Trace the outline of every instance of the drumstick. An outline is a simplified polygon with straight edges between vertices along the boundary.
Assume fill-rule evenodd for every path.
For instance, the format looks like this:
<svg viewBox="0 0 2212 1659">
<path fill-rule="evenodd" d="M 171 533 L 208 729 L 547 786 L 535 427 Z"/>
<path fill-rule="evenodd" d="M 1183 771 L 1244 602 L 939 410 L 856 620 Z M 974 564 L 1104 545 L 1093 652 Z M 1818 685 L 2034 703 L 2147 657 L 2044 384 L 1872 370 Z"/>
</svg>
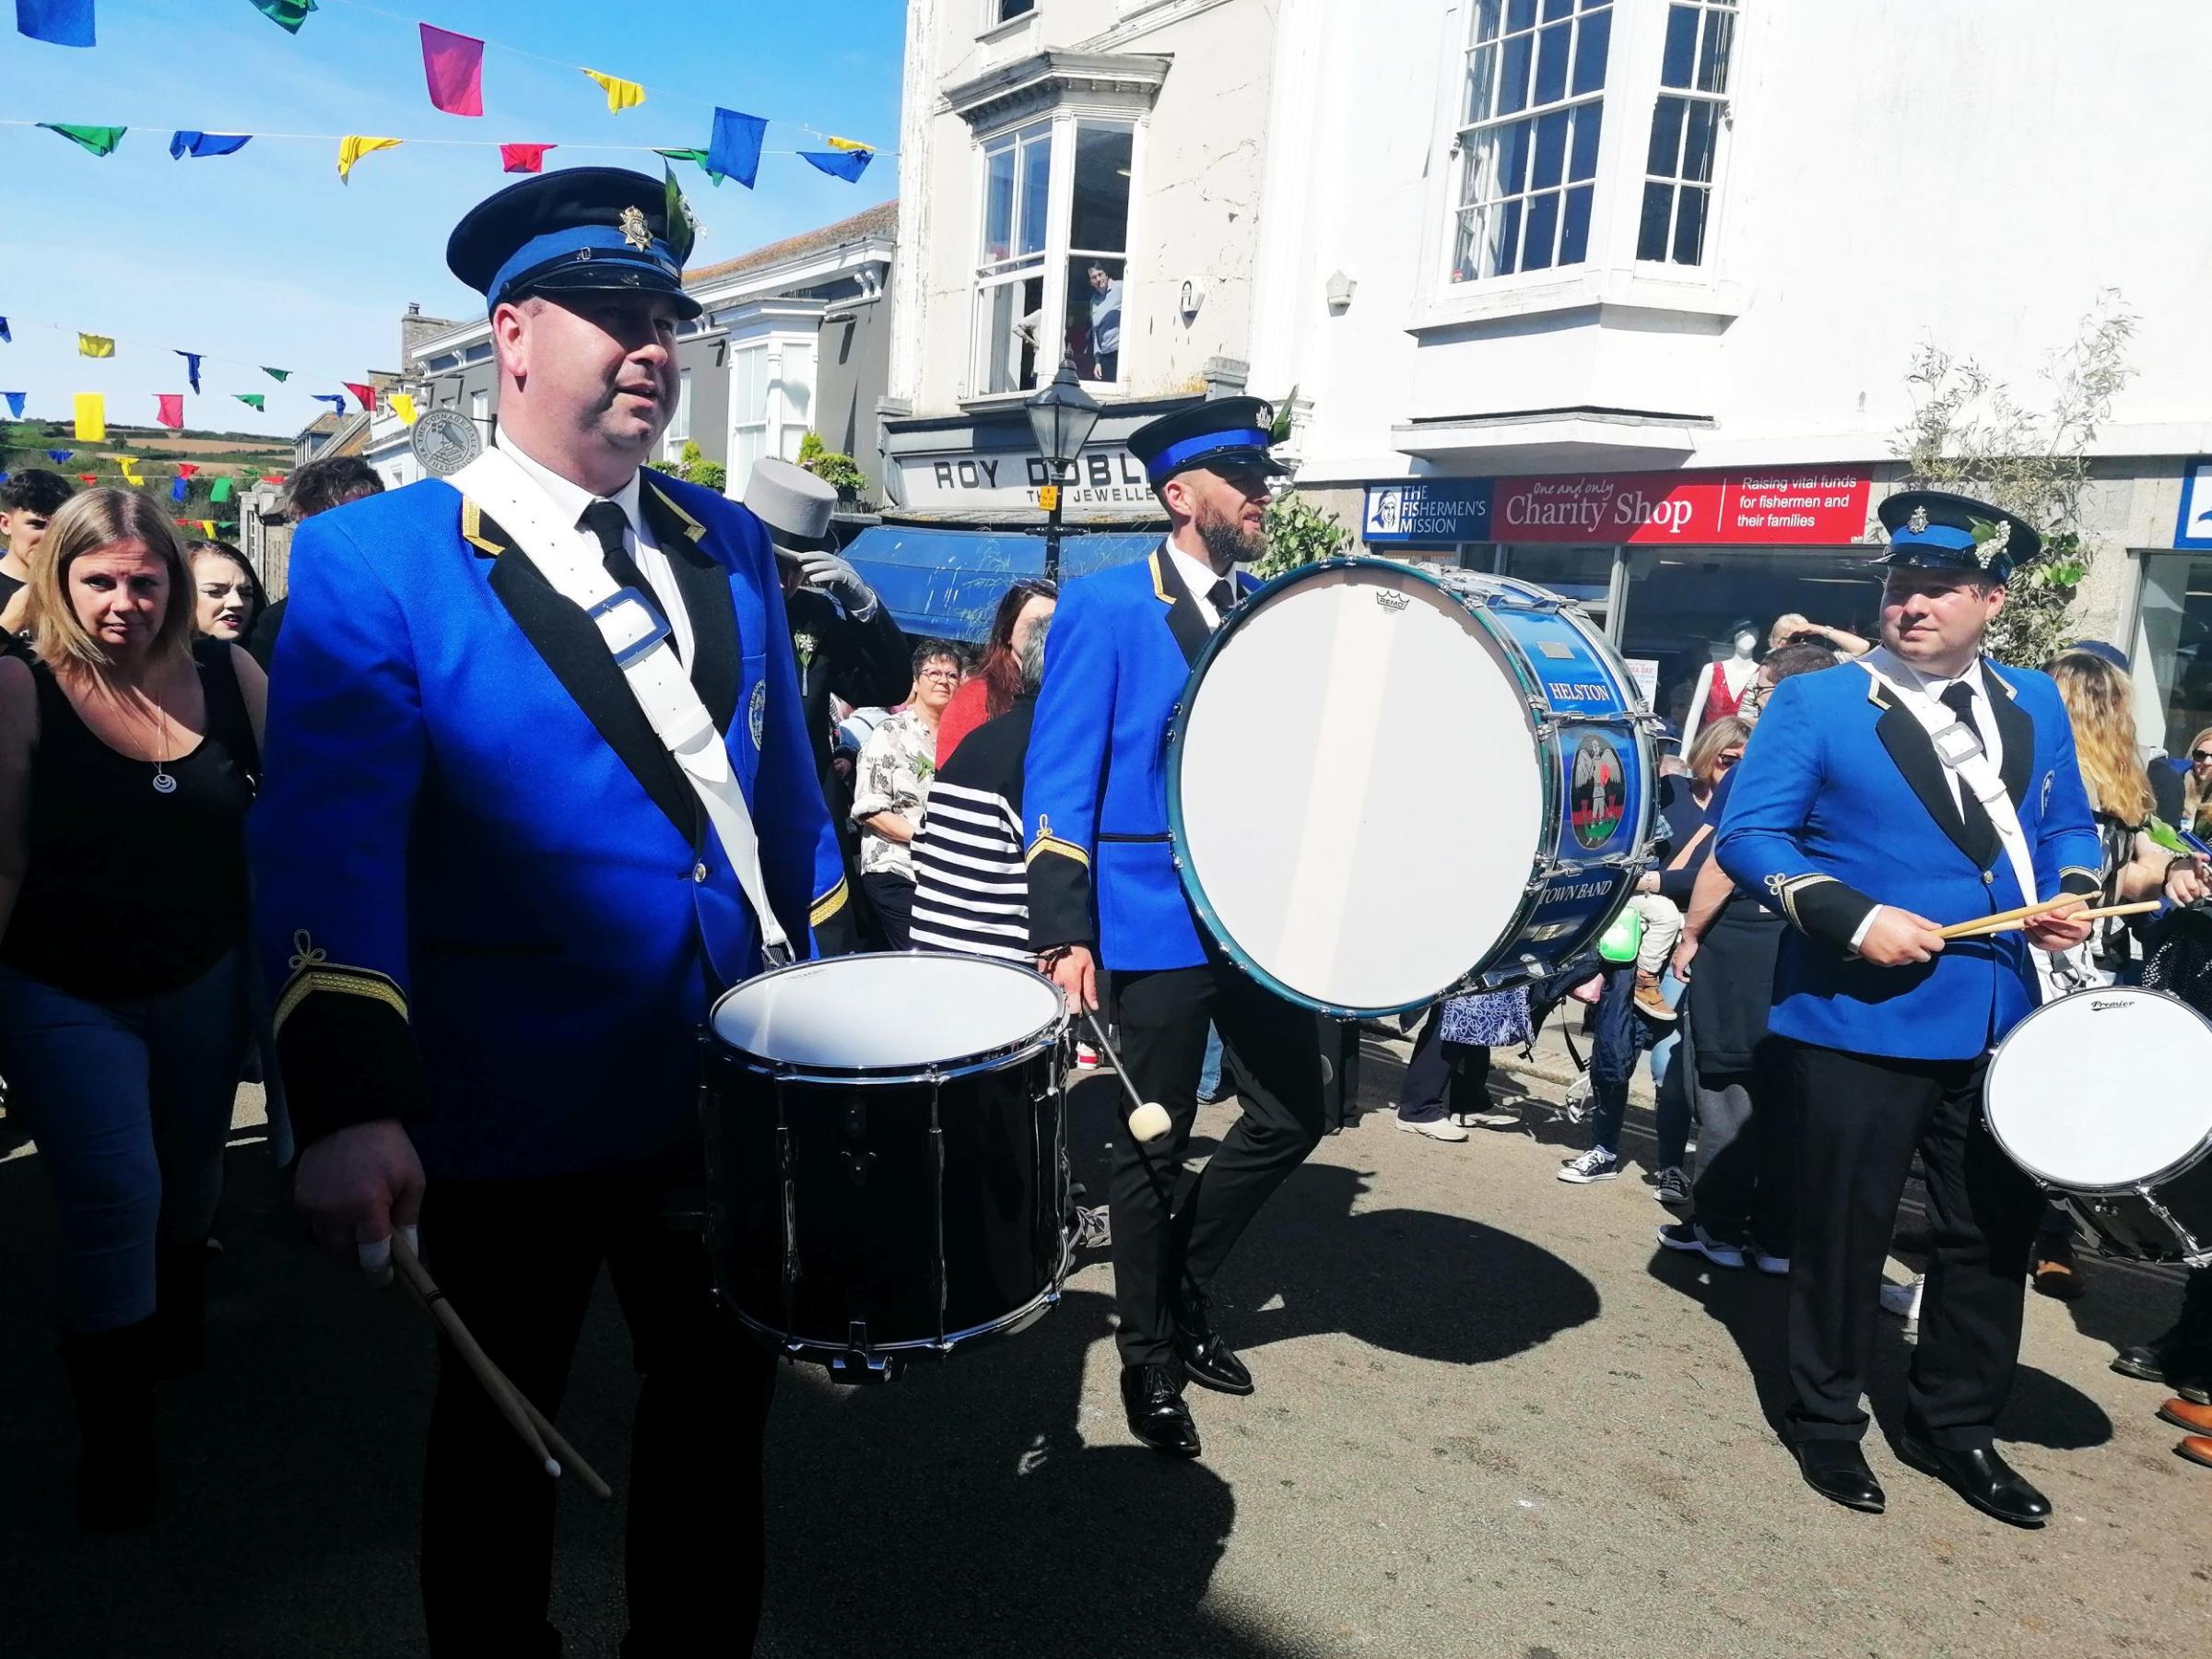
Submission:
<svg viewBox="0 0 2212 1659">
<path fill-rule="evenodd" d="M 2053 900 L 2024 905 L 1986 916 L 1955 924 L 1937 930 L 1939 936 L 1947 939 L 1964 936 L 1990 928 L 2029 917 L 2055 912 L 2066 907 L 2086 903 L 2088 899 L 2081 895 L 2063 895 Z"/>
<path fill-rule="evenodd" d="M 1131 1110 L 1126 1115 L 1127 1125 L 1134 1139 L 1138 1142 L 1149 1142 L 1165 1134 L 1171 1125 L 1171 1117 L 1159 1103 L 1142 1100 L 1092 1011 L 1085 1007 L 1082 1012 L 1101 1053 L 1108 1058 L 1131 1103 Z"/>
<path fill-rule="evenodd" d="M 2067 921 L 2083 921 L 2152 912 L 2160 908 L 2159 900 L 2147 900 L 2125 904 L 2074 911 L 2065 915 Z M 2025 921 L 2017 919 L 2010 921 L 1994 921 L 1978 927 L 1956 932 L 1947 930 L 1944 936 L 1947 938 L 1975 938 L 1991 936 L 2023 927 Z"/>
<path fill-rule="evenodd" d="M 563 1467 L 547 1450 L 547 1439 L 557 1441 L 589 1491 L 603 1500 L 611 1498 L 611 1488 L 567 1443 L 535 1407 L 527 1402 L 483 1351 L 402 1235 L 395 1231 L 392 1239 L 393 1265 L 422 1304 L 429 1311 L 467 1367 L 514 1430 L 535 1455 L 549 1477 L 558 1477 Z"/>
</svg>

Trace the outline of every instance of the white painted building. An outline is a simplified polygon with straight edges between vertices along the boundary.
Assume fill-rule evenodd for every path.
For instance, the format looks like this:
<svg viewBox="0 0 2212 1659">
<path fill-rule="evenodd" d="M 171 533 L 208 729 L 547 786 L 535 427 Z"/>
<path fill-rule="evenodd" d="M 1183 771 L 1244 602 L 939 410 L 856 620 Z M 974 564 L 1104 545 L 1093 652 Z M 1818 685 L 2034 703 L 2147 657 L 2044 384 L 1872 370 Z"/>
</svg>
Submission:
<svg viewBox="0 0 2212 1659">
<path fill-rule="evenodd" d="M 1974 361 L 2031 406 L 2049 400 L 2038 375 L 2109 289 L 2138 320 L 2127 384 L 2100 431 L 2081 522 L 2090 570 L 2076 604 L 2079 627 L 2136 656 L 2144 735 L 2178 751 L 2212 715 L 2212 466 L 2191 506 L 2181 498 L 2194 458 L 2212 453 L 2212 344 L 2201 321 L 2212 233 L 2186 182 L 2212 145 L 2212 108 L 2195 84 L 2212 52 L 2212 8 L 2186 0 L 2085 6 L 2065 0 L 912 0 L 909 7 L 896 336 L 885 413 L 895 511 L 912 520 L 1033 525 L 1041 475 L 1020 405 L 1067 355 L 1105 408 L 1070 516 L 1141 522 L 1152 509 L 1120 441 L 1140 420 L 1206 392 L 1296 393 L 1299 479 L 1371 545 L 1520 573 L 1582 597 L 1676 703 L 1719 631 L 1747 612 L 1762 632 L 1783 612 L 1871 627 L 1870 510 L 1893 486 L 1915 350 L 1929 344 Z M 1092 267 L 1114 291 L 1114 350 L 1103 351 Z"/>
<path fill-rule="evenodd" d="M 1380 547 L 1425 545 L 1580 594 L 1603 613 L 1630 654 L 1661 664 L 1661 704 L 1686 689 L 1711 634 L 1747 611 L 1762 630 L 1784 609 L 1846 625 L 1871 622 L 1863 515 L 1896 477 L 1894 437 L 1912 413 L 1908 371 L 1923 343 L 1973 359 L 2031 406 L 2049 399 L 2038 375 L 2109 288 L 2139 318 L 2128 383 L 2101 429 L 2082 523 L 2091 568 L 2077 604 L 2081 631 L 2118 642 L 2136 658 L 2145 735 L 2179 751 L 2211 712 L 2212 552 L 2175 552 L 2183 475 L 2212 445 L 2212 340 L 2202 324 L 2212 223 L 2189 206 L 2186 171 L 2212 151 L 2212 110 L 2196 86 L 2212 49 L 2212 9 L 2181 0 L 2084 7 L 2060 0 L 1279 0 L 1251 356 L 1256 387 L 1300 387 L 1300 477 Z M 1566 501 L 1602 523 L 1532 523 Z M 2200 523 L 2212 550 L 2212 479 Z"/>
</svg>

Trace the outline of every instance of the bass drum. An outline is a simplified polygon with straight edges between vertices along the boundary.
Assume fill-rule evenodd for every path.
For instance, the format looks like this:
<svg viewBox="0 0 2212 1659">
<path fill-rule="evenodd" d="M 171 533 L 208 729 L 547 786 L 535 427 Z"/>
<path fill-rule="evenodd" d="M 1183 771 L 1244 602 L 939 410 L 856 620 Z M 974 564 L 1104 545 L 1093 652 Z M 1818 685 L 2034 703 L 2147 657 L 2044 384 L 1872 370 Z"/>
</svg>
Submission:
<svg viewBox="0 0 2212 1659">
<path fill-rule="evenodd" d="M 2212 1065 L 2212 1023 L 2176 997 L 2136 987 L 2081 991 L 2043 1005 L 2020 1020 L 1996 1047 L 1985 1073 L 1983 1115 L 1994 1138 L 2016 1163 L 2058 1197 L 2110 1253 L 2143 1261 L 2212 1265 L 2212 1097 L 2195 1083 Z"/>
<path fill-rule="evenodd" d="M 1550 976 L 1588 956 L 1648 868 L 1656 792 L 1650 720 L 1618 654 L 1571 602 L 1524 582 L 1360 557 L 1305 566 L 1259 589 L 1233 611 L 1196 664 L 1171 733 L 1167 769 L 1169 819 L 1183 885 L 1201 921 L 1246 971 L 1292 1001 L 1337 1017 L 1372 1017 L 1421 1007 L 1445 994 Z"/>
</svg>

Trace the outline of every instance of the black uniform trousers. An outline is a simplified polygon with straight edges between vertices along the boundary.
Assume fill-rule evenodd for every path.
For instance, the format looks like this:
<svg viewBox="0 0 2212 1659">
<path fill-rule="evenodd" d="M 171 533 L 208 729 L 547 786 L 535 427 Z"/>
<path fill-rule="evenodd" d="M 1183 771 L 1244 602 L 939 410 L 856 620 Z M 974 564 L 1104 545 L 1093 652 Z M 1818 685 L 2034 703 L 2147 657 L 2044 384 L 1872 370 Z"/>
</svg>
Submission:
<svg viewBox="0 0 2212 1659">
<path fill-rule="evenodd" d="M 1120 1125 L 1110 1189 L 1120 1356 L 1125 1365 L 1173 1362 L 1173 1319 L 1185 1272 L 1204 1292 L 1263 1203 L 1319 1143 L 1325 1127 L 1319 1035 L 1315 1017 L 1265 990 L 1228 961 L 1216 958 L 1205 967 L 1115 971 L 1112 979 L 1122 1060 L 1140 1097 L 1164 1106 L 1172 1124 L 1167 1135 L 1141 1147 Z M 1183 1169 L 1209 1021 L 1236 1057 L 1242 1112 L 1200 1171 Z"/>
<path fill-rule="evenodd" d="M 631 1338 L 633 1363 L 642 1378 L 633 1420 L 626 1536 L 629 1628 L 622 1656 L 750 1654 L 759 1618 L 763 1571 L 762 1441 L 774 1380 L 774 1356 L 747 1340 L 713 1304 L 704 1240 L 672 1228 L 665 1208 L 673 1182 L 661 1171 L 629 1170 L 511 1182 L 432 1180 L 427 1189 L 421 1232 L 427 1264 L 491 1360 L 550 1418 L 558 1412 L 583 1321 L 603 1263 L 609 1271 Z M 559 1655 L 561 1638 L 547 1621 L 557 1485 L 538 1466 L 450 1347 L 442 1344 L 425 1475 L 421 1575 L 430 1653 L 437 1659 Z"/>
<path fill-rule="evenodd" d="M 1916 1148 L 1923 1161 L 1934 1242 L 1908 1390 L 1907 1429 L 1939 1447 L 1986 1448 L 2011 1387 L 2018 1347 L 2029 1253 L 2042 1200 L 2033 1182 L 2002 1152 L 1981 1121 L 1984 1059 L 1934 1061 L 1868 1056 L 1792 1042 L 1789 1056 L 1799 1110 L 1797 1221 L 1790 1282 L 1788 1434 L 1794 1441 L 1861 1439 L 1869 1421 L 1860 1404 L 1877 1322 L 1877 1295 L 1900 1197 Z"/>
</svg>

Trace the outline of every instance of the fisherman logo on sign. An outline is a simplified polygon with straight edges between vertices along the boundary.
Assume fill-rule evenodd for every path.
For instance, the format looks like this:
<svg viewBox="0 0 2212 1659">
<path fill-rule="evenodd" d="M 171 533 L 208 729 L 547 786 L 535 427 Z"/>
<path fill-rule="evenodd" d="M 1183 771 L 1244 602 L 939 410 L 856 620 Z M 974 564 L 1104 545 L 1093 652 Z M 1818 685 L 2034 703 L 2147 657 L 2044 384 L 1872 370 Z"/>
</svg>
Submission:
<svg viewBox="0 0 2212 1659">
<path fill-rule="evenodd" d="M 1596 849 L 1610 840 L 1617 831 L 1624 816 L 1626 793 L 1625 768 L 1618 751 L 1603 738 L 1594 735 L 1583 737 L 1573 759 L 1570 800 L 1571 827 L 1578 841 L 1586 848 Z"/>
</svg>

